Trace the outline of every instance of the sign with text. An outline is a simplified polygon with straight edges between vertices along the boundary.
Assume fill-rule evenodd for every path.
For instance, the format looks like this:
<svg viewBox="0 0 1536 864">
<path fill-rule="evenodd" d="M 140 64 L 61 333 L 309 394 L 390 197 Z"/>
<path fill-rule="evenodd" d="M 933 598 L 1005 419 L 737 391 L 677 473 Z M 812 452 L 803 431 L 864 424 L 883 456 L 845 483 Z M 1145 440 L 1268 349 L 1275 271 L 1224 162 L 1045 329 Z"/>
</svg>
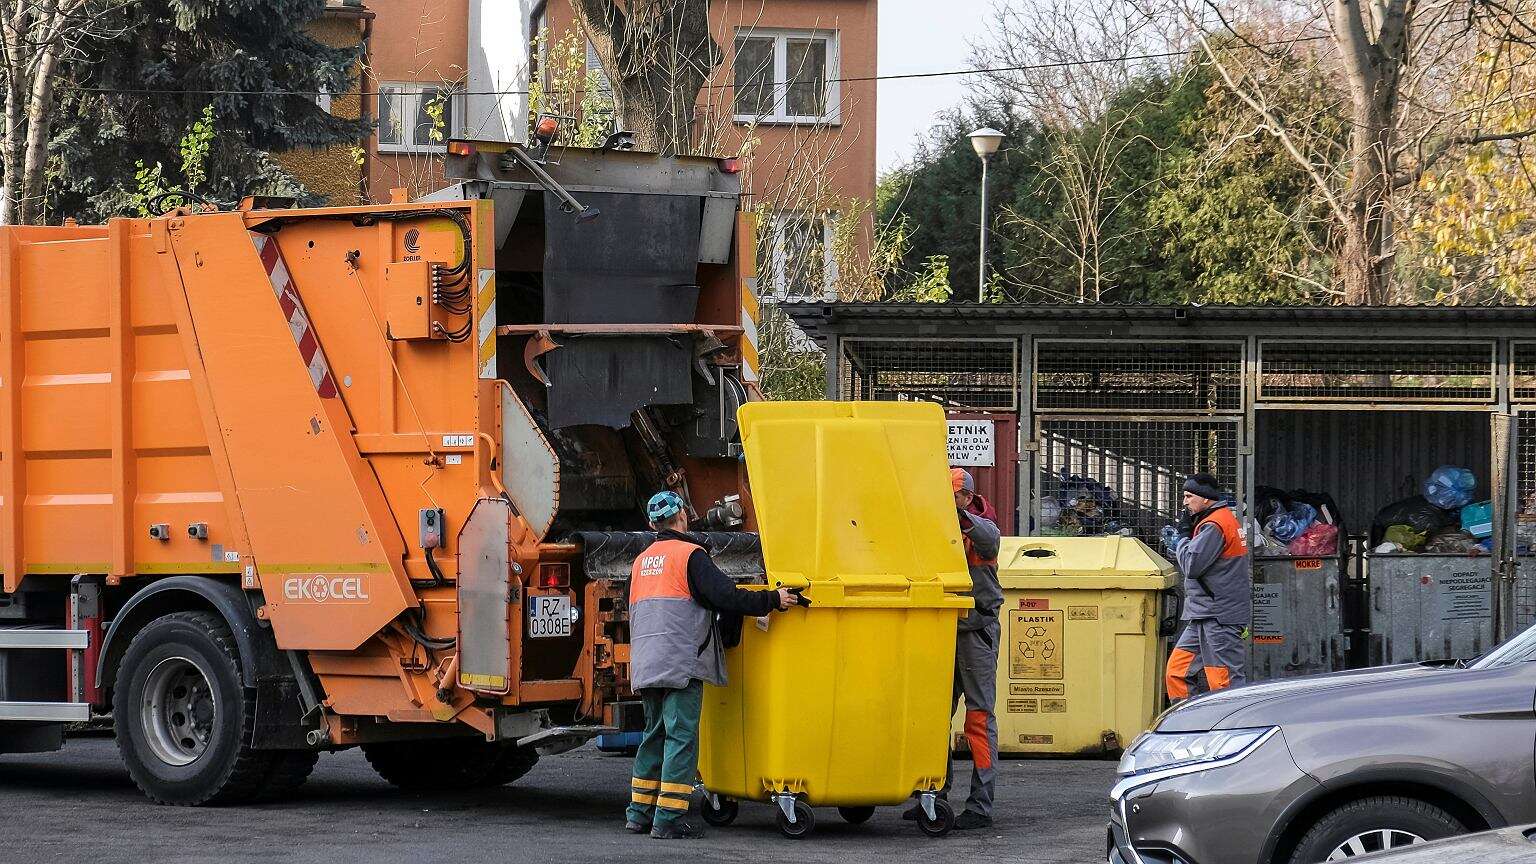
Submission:
<svg viewBox="0 0 1536 864">
<path fill-rule="evenodd" d="M 948 455 L 950 464 L 957 466 L 982 466 L 989 467 L 995 465 L 994 423 L 990 420 L 949 420 L 948 425 Z"/>
</svg>

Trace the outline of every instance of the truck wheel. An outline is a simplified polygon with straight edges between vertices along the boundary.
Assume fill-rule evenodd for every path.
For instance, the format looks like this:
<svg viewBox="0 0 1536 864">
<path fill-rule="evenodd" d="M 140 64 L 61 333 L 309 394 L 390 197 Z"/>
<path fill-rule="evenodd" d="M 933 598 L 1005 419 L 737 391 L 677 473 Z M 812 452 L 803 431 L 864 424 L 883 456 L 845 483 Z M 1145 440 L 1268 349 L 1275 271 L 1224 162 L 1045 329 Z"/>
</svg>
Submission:
<svg viewBox="0 0 1536 864">
<path fill-rule="evenodd" d="M 311 774 L 318 760 L 319 753 L 311 751 L 278 751 L 274 760 L 269 774 L 262 785 L 259 795 L 260 800 L 279 800 L 301 787 Z"/>
<path fill-rule="evenodd" d="M 238 655 L 231 629 L 222 618 L 209 612 L 191 611 L 171 614 L 152 621 L 133 637 L 119 664 L 113 706 L 115 732 L 122 758 L 135 784 L 156 803 L 186 806 L 239 803 L 256 798 L 272 775 L 276 753 L 251 748 L 255 703 L 241 681 Z"/>
<path fill-rule="evenodd" d="M 492 787 L 512 782 L 523 776 L 536 765 L 539 757 L 535 750 L 501 742 L 488 742 L 475 738 L 449 738 L 367 744 L 362 747 L 370 764 L 382 778 L 399 788 L 413 791 Z"/>
<path fill-rule="evenodd" d="M 1302 838 L 1290 859 L 1291 864 L 1311 864 L 1345 860 L 1373 852 L 1399 848 L 1464 833 L 1467 829 L 1444 810 L 1419 800 L 1396 796 L 1377 796 L 1350 802 L 1335 809 L 1318 820 Z"/>
</svg>

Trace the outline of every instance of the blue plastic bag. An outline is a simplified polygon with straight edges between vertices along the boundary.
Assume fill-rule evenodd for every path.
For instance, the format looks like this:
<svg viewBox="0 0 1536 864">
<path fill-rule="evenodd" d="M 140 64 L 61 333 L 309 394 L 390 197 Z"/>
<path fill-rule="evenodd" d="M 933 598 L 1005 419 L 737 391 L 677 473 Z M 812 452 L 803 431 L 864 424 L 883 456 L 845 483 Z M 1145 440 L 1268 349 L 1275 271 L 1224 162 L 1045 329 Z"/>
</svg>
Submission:
<svg viewBox="0 0 1536 864">
<path fill-rule="evenodd" d="M 1461 509 L 1460 518 L 1462 529 L 1476 538 L 1483 538 L 1490 537 L 1492 533 L 1493 508 L 1491 500 L 1467 505 Z"/>
<path fill-rule="evenodd" d="M 1279 510 L 1266 522 L 1266 529 L 1271 537 L 1283 544 L 1288 544 L 1299 537 L 1317 520 L 1317 510 L 1309 504 L 1297 502 L 1291 508 Z"/>
<path fill-rule="evenodd" d="M 1475 475 L 1469 470 L 1452 466 L 1441 466 L 1435 470 L 1425 482 L 1423 488 L 1423 495 L 1431 504 L 1442 509 L 1455 510 L 1465 506 L 1471 502 L 1477 486 Z"/>
</svg>

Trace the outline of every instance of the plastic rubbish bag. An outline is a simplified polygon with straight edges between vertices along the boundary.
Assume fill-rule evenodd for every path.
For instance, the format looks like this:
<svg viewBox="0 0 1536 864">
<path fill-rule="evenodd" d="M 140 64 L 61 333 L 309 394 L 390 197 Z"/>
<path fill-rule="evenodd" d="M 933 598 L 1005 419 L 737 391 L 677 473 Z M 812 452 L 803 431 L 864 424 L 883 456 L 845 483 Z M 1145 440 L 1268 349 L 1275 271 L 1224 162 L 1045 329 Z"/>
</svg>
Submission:
<svg viewBox="0 0 1536 864">
<path fill-rule="evenodd" d="M 1386 529 L 1383 536 L 1384 542 L 1393 543 L 1399 546 L 1405 551 L 1417 551 L 1426 542 L 1427 532 L 1415 530 L 1412 526 L 1401 524 L 1393 524 Z"/>
<path fill-rule="evenodd" d="M 1300 557 L 1325 557 L 1337 554 L 1339 530 L 1336 526 L 1320 522 L 1315 522 L 1286 547 L 1289 554 Z"/>
<path fill-rule="evenodd" d="M 1471 503 L 1477 484 L 1475 475 L 1468 469 L 1451 466 L 1442 466 L 1434 470 L 1424 484 L 1423 489 L 1424 497 L 1432 504 L 1443 509 L 1457 509 Z"/>
<path fill-rule="evenodd" d="M 1385 530 L 1391 525 L 1404 525 L 1426 536 L 1436 530 L 1457 524 L 1458 519 L 1455 513 L 1437 507 L 1422 496 L 1413 496 L 1385 506 L 1376 514 L 1370 536 L 1370 545 L 1375 546 L 1382 542 Z"/>
<path fill-rule="evenodd" d="M 1377 554 L 1394 554 L 1406 551 L 1398 543 L 1383 542 L 1372 550 Z"/>
<path fill-rule="evenodd" d="M 1061 502 L 1055 498 L 1047 497 L 1041 499 L 1041 511 L 1039 527 L 1043 529 L 1053 529 L 1058 527 L 1063 509 Z"/>
<path fill-rule="evenodd" d="M 1493 510 L 1491 500 L 1467 505 L 1460 511 L 1460 520 L 1461 528 L 1475 538 L 1483 538 L 1491 536 L 1493 523 Z"/>
<path fill-rule="evenodd" d="M 1294 503 L 1287 509 L 1278 511 L 1273 514 L 1266 524 L 1266 530 L 1273 538 L 1283 544 L 1288 544 L 1302 535 L 1316 521 L 1317 511 L 1310 504 Z"/>
</svg>

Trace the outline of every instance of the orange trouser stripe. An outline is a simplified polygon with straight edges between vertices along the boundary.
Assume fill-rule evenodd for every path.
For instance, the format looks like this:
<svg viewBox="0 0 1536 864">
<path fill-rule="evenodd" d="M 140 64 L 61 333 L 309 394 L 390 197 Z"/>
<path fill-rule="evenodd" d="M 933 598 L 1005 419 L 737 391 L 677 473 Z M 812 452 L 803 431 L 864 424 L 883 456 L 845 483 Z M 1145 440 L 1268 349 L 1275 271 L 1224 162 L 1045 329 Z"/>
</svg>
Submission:
<svg viewBox="0 0 1536 864">
<path fill-rule="evenodd" d="M 1230 670 L 1225 667 L 1215 666 L 1207 666 L 1204 670 L 1208 686 L 1213 691 L 1225 689 L 1230 686 Z"/>
<path fill-rule="evenodd" d="M 688 810 L 689 806 L 689 799 L 686 797 L 679 797 L 665 794 L 661 794 L 656 801 L 656 805 L 662 809 L 682 811 Z"/>
<path fill-rule="evenodd" d="M 988 733 L 988 712 L 981 710 L 966 710 L 964 729 L 975 767 L 980 770 L 992 768 L 993 760 Z"/>
<path fill-rule="evenodd" d="M 632 791 L 632 801 L 637 804 L 644 805 L 654 805 L 657 800 L 657 794 L 653 792 L 646 792 Z"/>
<path fill-rule="evenodd" d="M 631 786 L 636 789 L 643 790 L 655 790 L 660 788 L 661 784 L 659 780 L 655 780 L 632 777 Z"/>
<path fill-rule="evenodd" d="M 1193 652 L 1176 648 L 1171 653 L 1166 667 L 1165 678 L 1165 684 L 1169 698 L 1174 700 L 1186 698 L 1190 695 L 1189 685 L 1186 677 L 1196 656 Z"/>
<path fill-rule="evenodd" d="M 669 794 L 687 796 L 691 796 L 694 787 L 688 784 L 674 783 L 663 781 L 660 784 L 660 791 L 664 794 Z"/>
</svg>

